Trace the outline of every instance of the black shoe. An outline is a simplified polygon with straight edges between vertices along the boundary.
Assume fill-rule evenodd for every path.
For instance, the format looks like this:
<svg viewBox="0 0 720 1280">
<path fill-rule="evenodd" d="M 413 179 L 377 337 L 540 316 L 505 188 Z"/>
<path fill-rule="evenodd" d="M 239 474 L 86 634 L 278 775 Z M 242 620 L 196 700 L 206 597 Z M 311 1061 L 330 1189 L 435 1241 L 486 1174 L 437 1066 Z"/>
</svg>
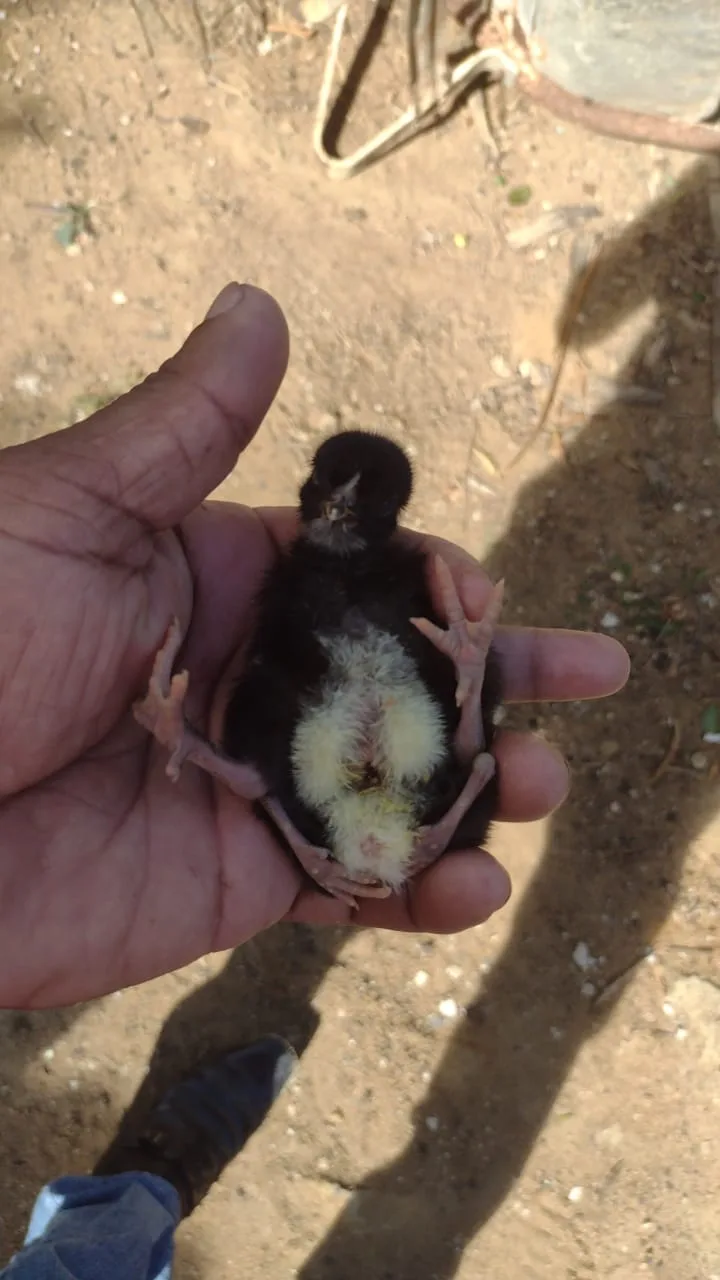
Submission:
<svg viewBox="0 0 720 1280">
<path fill-rule="evenodd" d="M 152 1110 L 132 1145 L 122 1145 L 120 1135 L 93 1169 L 94 1175 L 105 1176 L 125 1172 L 146 1172 L 162 1176 L 175 1187 L 180 1197 L 183 1218 L 194 1209 L 265 1118 L 294 1068 L 297 1057 L 290 1045 L 277 1036 L 267 1036 L 240 1050 L 233 1051 L 172 1087 Z"/>
</svg>

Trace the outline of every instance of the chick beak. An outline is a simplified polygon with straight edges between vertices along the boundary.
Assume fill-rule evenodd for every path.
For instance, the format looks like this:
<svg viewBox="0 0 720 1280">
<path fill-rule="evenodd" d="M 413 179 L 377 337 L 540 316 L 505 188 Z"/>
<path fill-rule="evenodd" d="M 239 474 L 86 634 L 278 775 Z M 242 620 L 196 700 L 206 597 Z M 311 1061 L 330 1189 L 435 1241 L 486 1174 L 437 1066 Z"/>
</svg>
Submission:
<svg viewBox="0 0 720 1280">
<path fill-rule="evenodd" d="M 322 518 L 332 524 L 345 519 L 349 511 L 348 503 L 342 501 L 332 500 L 322 505 Z"/>
<path fill-rule="evenodd" d="M 354 497 L 359 477 L 359 472 L 333 493 L 330 499 L 323 504 L 321 510 L 322 518 L 331 524 L 344 521 L 352 514 Z"/>
</svg>

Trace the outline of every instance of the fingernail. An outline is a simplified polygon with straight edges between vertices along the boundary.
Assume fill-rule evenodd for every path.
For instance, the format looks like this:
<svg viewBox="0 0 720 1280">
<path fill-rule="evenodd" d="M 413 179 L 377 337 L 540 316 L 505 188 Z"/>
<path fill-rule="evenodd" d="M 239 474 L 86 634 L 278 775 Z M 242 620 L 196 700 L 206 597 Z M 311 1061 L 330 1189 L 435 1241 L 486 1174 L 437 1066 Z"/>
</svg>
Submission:
<svg viewBox="0 0 720 1280">
<path fill-rule="evenodd" d="M 222 289 L 207 312 L 206 319 L 211 319 L 226 313 L 238 305 L 243 299 L 245 292 L 245 287 L 237 282 L 231 282 Z"/>
</svg>

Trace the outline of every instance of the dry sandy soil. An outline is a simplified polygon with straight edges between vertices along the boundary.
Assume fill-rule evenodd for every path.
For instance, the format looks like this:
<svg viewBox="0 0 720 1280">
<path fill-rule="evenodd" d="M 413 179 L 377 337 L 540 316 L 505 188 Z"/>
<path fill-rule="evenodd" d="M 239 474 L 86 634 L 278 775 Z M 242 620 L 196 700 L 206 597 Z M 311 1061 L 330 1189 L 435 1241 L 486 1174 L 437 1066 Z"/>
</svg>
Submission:
<svg viewBox="0 0 720 1280">
<path fill-rule="evenodd" d="M 312 156 L 309 136 L 328 32 L 307 41 L 266 31 L 254 7 L 198 0 L 212 63 L 189 5 L 163 0 L 6 0 L 0 31 L 2 442 L 18 441 L 64 425 L 120 391 L 172 351 L 228 277 L 250 278 L 274 292 L 287 310 L 293 337 L 292 367 L 276 408 L 222 491 L 241 501 L 290 501 L 313 441 L 336 423 L 382 426 L 412 448 L 420 478 L 412 522 L 460 540 L 509 582 L 508 617 L 537 623 L 611 628 L 630 648 L 634 669 L 627 691 L 603 704 L 519 708 L 511 717 L 555 741 L 570 758 L 574 784 L 568 804 L 545 825 L 499 829 L 492 846 L 513 872 L 513 904 L 487 927 L 445 939 L 285 929 L 118 996 L 61 1012 L 0 1015 L 0 1235 L 4 1257 L 18 1244 L 37 1187 L 53 1175 L 87 1169 L 140 1089 L 143 1101 L 203 1054 L 275 1028 L 302 1051 L 297 1078 L 264 1128 L 178 1236 L 178 1277 L 433 1280 L 504 1277 L 711 1280 L 719 1275 L 720 971 L 718 967 L 718 748 L 702 742 L 702 713 L 720 699 L 718 441 L 710 416 L 710 305 L 717 262 L 707 207 L 707 175 L 694 160 L 586 135 L 518 102 L 511 103 L 508 155 L 499 171 L 468 110 L 351 183 L 330 183 Z M 579 242 L 578 227 L 519 252 L 506 235 L 564 204 L 597 207 L 584 232 L 603 231 L 608 251 L 583 303 L 551 425 L 516 468 L 505 469 L 538 420 Z M 404 101 L 400 18 L 392 15 L 383 52 L 354 107 L 350 143 L 384 122 Z M 64 221 L 42 206 L 90 203 L 95 233 L 66 251 L 54 235 Z M 675 734 L 676 749 L 661 777 L 653 778 Z M 525 206 L 508 198 L 518 185 L 530 188 Z"/>
</svg>

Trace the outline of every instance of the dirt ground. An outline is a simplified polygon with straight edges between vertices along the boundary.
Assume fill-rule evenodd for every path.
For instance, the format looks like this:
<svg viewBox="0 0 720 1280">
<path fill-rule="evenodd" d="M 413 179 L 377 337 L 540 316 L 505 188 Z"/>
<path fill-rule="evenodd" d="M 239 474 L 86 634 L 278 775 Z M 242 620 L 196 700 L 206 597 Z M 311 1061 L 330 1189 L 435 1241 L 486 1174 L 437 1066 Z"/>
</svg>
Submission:
<svg viewBox="0 0 720 1280">
<path fill-rule="evenodd" d="M 468 109 L 353 182 L 330 182 L 312 155 L 309 133 L 328 40 L 269 33 L 254 6 L 157 0 L 5 0 L 0 29 L 0 154 L 2 158 L 0 405 L 3 444 L 58 428 L 116 394 L 171 353 L 229 277 L 253 280 L 275 293 L 290 317 L 292 364 L 278 403 L 222 492 L 242 502 L 290 501 L 313 442 L 338 423 L 382 427 L 411 448 L 420 478 L 411 522 L 461 541 L 508 581 L 508 619 L 612 630 L 631 650 L 634 671 L 626 692 L 603 704 L 514 708 L 511 718 L 557 742 L 572 762 L 570 800 L 548 823 L 498 830 L 491 846 L 514 876 L 513 903 L 487 926 L 449 939 L 278 929 L 232 955 L 214 956 L 152 983 L 70 1011 L 0 1015 L 0 1233 L 3 1258 L 18 1244 L 37 1188 L 53 1175 L 88 1169 L 139 1090 L 143 1101 L 204 1053 L 277 1029 L 302 1051 L 295 1081 L 248 1149 L 178 1235 L 179 1279 L 426 1280 L 497 1278 L 717 1280 L 720 1273 L 717 1136 L 720 1113 L 720 1041 L 718 748 L 702 740 L 720 693 L 719 441 L 710 415 L 711 300 L 718 263 L 708 212 L 708 173 L 693 159 L 590 136 L 512 99 L 508 154 L 499 169 Z M 558 325 L 584 242 L 602 231 L 607 250 L 582 305 L 550 426 L 515 467 L 505 470 L 536 424 L 549 380 Z M 382 55 L 361 91 L 343 146 L 354 145 L 405 103 L 400 15 L 392 14 Z M 518 250 L 511 235 L 560 205 L 594 210 L 584 223 Z M 75 237 L 53 202 L 88 206 L 96 235 Z"/>
</svg>

